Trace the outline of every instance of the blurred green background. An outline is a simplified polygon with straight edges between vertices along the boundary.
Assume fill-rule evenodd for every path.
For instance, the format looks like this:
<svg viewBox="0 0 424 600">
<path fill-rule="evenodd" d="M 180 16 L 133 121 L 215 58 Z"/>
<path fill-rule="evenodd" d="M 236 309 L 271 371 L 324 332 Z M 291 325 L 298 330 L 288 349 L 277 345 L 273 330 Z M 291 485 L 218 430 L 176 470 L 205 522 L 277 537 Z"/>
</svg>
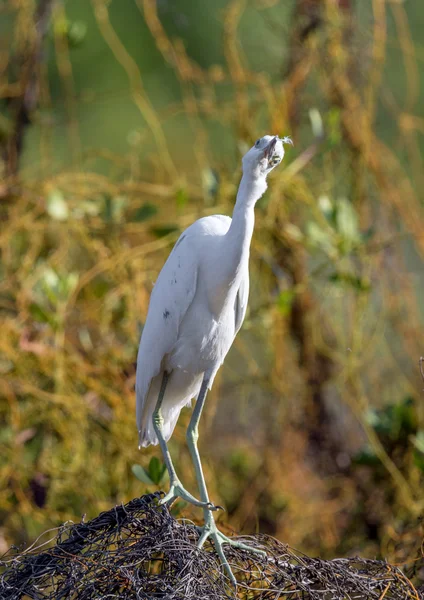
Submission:
<svg viewBox="0 0 424 600">
<path fill-rule="evenodd" d="M 423 351 L 423 255 L 424 13 L 421 0 L 224 0 L 193 2 L 186 0 L 77 0 L 53 3 L 49 0 L 7 0 L 0 3 L 0 218 L 1 281 L 0 286 L 0 550 L 32 539 L 47 528 L 69 519 L 78 520 L 157 488 L 138 481 L 131 470 L 135 463 L 146 468 L 159 449 L 137 450 L 134 386 L 136 353 L 153 283 L 180 231 L 198 217 L 217 212 L 231 214 L 240 175 L 240 157 L 256 138 L 266 133 L 292 136 L 295 144 L 270 179 L 268 192 L 259 202 L 251 258 L 252 285 L 247 319 L 215 382 L 201 422 L 200 443 L 211 499 L 227 508 L 220 521 L 239 531 L 269 533 L 309 554 L 383 556 L 394 562 L 413 561 L 422 539 L 424 456 L 423 382 L 418 361 Z M 189 412 L 184 410 L 170 445 L 183 481 L 195 492 L 194 473 L 184 441 Z M 202 513 L 188 506 L 181 513 L 196 520 Z"/>
</svg>

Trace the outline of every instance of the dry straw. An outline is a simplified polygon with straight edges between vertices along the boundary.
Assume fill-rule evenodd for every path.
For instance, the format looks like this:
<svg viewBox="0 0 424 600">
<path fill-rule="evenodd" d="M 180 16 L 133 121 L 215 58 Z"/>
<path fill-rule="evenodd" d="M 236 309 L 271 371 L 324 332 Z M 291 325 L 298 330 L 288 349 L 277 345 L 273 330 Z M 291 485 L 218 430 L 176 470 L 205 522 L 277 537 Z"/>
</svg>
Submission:
<svg viewBox="0 0 424 600">
<path fill-rule="evenodd" d="M 0 562 L 3 572 L 0 578 L 0 596 L 3 600 L 76 598 L 80 600 L 113 598 L 128 599 L 150 599 L 155 598 L 183 600 L 242 598 L 249 599 L 355 600 L 424 598 L 400 569 L 383 561 L 354 558 L 327 560 L 309 557 L 268 536 L 243 536 L 243 541 L 266 551 L 266 558 L 231 547 L 225 550 L 239 582 L 237 590 L 231 587 L 220 569 L 220 563 L 211 546 L 199 551 L 195 544 L 198 534 L 196 526 L 191 522 L 175 519 L 166 507 L 158 507 L 158 493 L 134 499 L 126 505 L 117 506 L 86 523 L 65 524 L 44 541 L 42 536 L 25 551 L 11 550 Z"/>
</svg>

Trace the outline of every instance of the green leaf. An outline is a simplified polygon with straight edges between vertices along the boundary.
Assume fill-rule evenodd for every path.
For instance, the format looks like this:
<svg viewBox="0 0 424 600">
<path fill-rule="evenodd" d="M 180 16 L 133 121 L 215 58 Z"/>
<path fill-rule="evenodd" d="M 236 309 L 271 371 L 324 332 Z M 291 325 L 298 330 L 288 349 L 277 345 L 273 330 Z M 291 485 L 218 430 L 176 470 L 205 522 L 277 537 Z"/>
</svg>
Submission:
<svg viewBox="0 0 424 600">
<path fill-rule="evenodd" d="M 105 221 L 109 223 L 118 222 L 120 221 L 123 213 L 123 211 L 128 202 L 127 197 L 121 196 L 111 197 L 110 194 L 105 194 L 104 199 L 104 204 L 103 208 L 102 215 Z"/>
<path fill-rule="evenodd" d="M 333 241 L 333 237 L 332 233 L 330 229 L 325 230 L 320 227 L 314 222 L 310 221 L 307 225 L 306 230 L 306 234 L 309 242 L 313 245 L 319 248 L 328 254 L 332 256 L 335 252 Z"/>
<path fill-rule="evenodd" d="M 414 454 L 414 463 L 423 473 L 424 471 L 424 455 L 421 453 L 416 451 Z"/>
<path fill-rule="evenodd" d="M 177 191 L 176 196 L 176 202 L 178 210 L 182 210 L 184 208 L 188 201 L 188 196 L 186 191 L 182 188 Z"/>
<path fill-rule="evenodd" d="M 371 408 L 366 414 L 366 420 L 380 437 L 384 436 L 389 437 L 393 437 L 395 423 L 393 419 L 393 405 L 389 405 L 382 410 L 377 411 Z"/>
<path fill-rule="evenodd" d="M 405 438 L 410 434 L 415 432 L 417 428 L 417 417 L 415 403 L 414 399 L 408 395 L 404 400 L 394 405 L 393 406 L 393 418 L 396 420 L 398 432 L 400 434 Z"/>
<path fill-rule="evenodd" d="M 87 352 L 92 350 L 93 348 L 93 343 L 91 338 L 90 333 L 87 327 L 81 327 L 78 331 L 78 336 L 82 346 Z"/>
<path fill-rule="evenodd" d="M 15 366 L 13 362 L 7 358 L 5 357 L 1 357 L 0 355 L 0 373 L 1 375 L 5 375 L 10 372 L 14 370 Z"/>
<path fill-rule="evenodd" d="M 158 482 L 158 485 L 162 484 L 164 481 L 168 480 L 169 476 L 169 474 L 165 464 L 163 464 L 162 467 L 162 472 Z"/>
<path fill-rule="evenodd" d="M 287 223 L 284 227 L 284 231 L 287 236 L 293 240 L 297 242 L 302 242 L 304 238 L 304 236 L 300 228 L 295 225 L 291 223 Z"/>
<path fill-rule="evenodd" d="M 121 221 L 124 213 L 125 208 L 128 204 L 128 198 L 123 195 L 118 195 L 113 198 L 112 208 L 113 216 L 114 221 L 117 222 Z"/>
<path fill-rule="evenodd" d="M 69 214 L 69 210 L 68 205 L 62 192 L 58 189 L 51 191 L 47 198 L 47 212 L 50 217 L 58 221 L 67 221 Z"/>
<path fill-rule="evenodd" d="M 148 485 L 154 485 L 154 483 L 147 472 L 146 471 L 142 466 L 135 464 L 136 465 L 132 465 L 131 469 L 136 478 Z"/>
<path fill-rule="evenodd" d="M 208 199 L 212 199 L 216 197 L 218 192 L 219 186 L 219 179 L 217 173 L 209 168 L 207 168 L 202 171 L 202 184 L 205 194 Z"/>
<path fill-rule="evenodd" d="M 355 465 L 374 466 L 380 464 L 380 460 L 378 458 L 370 448 L 365 448 L 359 452 L 353 457 L 353 461 Z"/>
<path fill-rule="evenodd" d="M 358 220 L 356 212 L 352 204 L 346 198 L 342 198 L 337 201 L 336 210 L 336 228 L 341 237 L 348 242 L 359 242 L 360 236 L 358 226 Z"/>
<path fill-rule="evenodd" d="M 102 212 L 102 208 L 99 202 L 88 200 L 83 200 L 78 203 L 78 205 L 73 209 L 72 214 L 74 218 L 80 219 L 86 216 L 97 216 Z"/>
<path fill-rule="evenodd" d="M 312 132 L 316 138 L 320 138 L 324 135 L 324 131 L 322 118 L 320 113 L 318 109 L 314 107 L 309 110 L 309 117 L 311 124 Z"/>
<path fill-rule="evenodd" d="M 138 222 L 142 222 L 154 216 L 158 212 L 158 208 L 154 205 L 150 203 L 145 203 L 136 210 L 132 217 L 132 221 Z"/>
<path fill-rule="evenodd" d="M 70 295 L 77 285 L 79 277 L 77 273 L 73 272 L 66 274 L 59 276 L 59 290 L 61 298 L 65 299 Z"/>
<path fill-rule="evenodd" d="M 97 276 L 93 281 L 91 286 L 91 290 L 95 297 L 99 298 L 103 298 L 110 291 L 111 287 L 111 283 L 105 277 L 101 276 Z"/>
<path fill-rule="evenodd" d="M 292 306 L 295 296 L 294 290 L 289 289 L 281 292 L 278 298 L 277 302 L 278 310 L 283 316 L 287 316 L 291 311 Z"/>
<path fill-rule="evenodd" d="M 411 436 L 411 440 L 416 449 L 421 453 L 424 454 L 424 432 L 423 430 L 419 430 L 415 436 Z"/>
<path fill-rule="evenodd" d="M 338 272 L 331 275 L 329 279 L 332 283 L 344 285 L 352 287 L 357 290 L 362 292 L 369 291 L 371 287 L 369 283 L 360 277 L 347 273 Z"/>
<path fill-rule="evenodd" d="M 154 456 L 155 457 L 152 457 L 149 463 L 148 470 L 149 476 L 154 483 L 157 484 L 160 476 L 161 466 L 161 464 L 158 458 Z"/>
<path fill-rule="evenodd" d="M 16 436 L 16 434 L 12 427 L 7 427 L 3 426 L 0 430 L 0 442 L 1 444 L 5 444 L 11 442 L 13 442 L 13 440 Z"/>
<path fill-rule="evenodd" d="M 327 195 L 321 195 L 318 199 L 318 205 L 323 215 L 324 215 L 328 222 L 334 225 L 335 209 L 330 199 Z"/>
<path fill-rule="evenodd" d="M 402 401 L 395 404 L 389 404 L 382 409 L 377 411 L 373 409 L 367 411 L 366 418 L 368 422 L 379 436 L 397 442 L 407 440 L 409 435 L 416 430 L 416 410 L 414 400 L 408 396 Z"/>
<path fill-rule="evenodd" d="M 44 283 L 49 289 L 56 290 L 58 289 L 59 281 L 59 277 L 55 270 L 51 269 L 50 267 L 46 267 L 43 273 L 43 274 L 42 278 Z"/>
<path fill-rule="evenodd" d="M 368 424 L 369 425 L 373 428 L 374 428 L 379 424 L 380 420 L 379 416 L 376 410 L 374 409 L 370 409 L 366 411 L 365 415 L 365 419 Z"/>
<path fill-rule="evenodd" d="M 54 270 L 47 266 L 42 273 L 41 277 L 37 286 L 42 293 L 45 299 L 46 299 L 55 307 L 57 303 L 60 295 L 60 280 L 58 274 Z"/>
<path fill-rule="evenodd" d="M 112 222 L 113 220 L 113 202 L 112 198 L 110 194 L 106 194 L 104 198 L 103 217 L 106 222 Z"/>
<path fill-rule="evenodd" d="M 59 274 L 54 270 L 49 267 L 46 267 L 39 281 L 35 287 L 37 289 L 38 293 L 43 295 L 42 300 L 39 296 L 39 302 L 46 304 L 46 299 L 52 306 L 57 306 L 60 301 L 66 300 L 75 288 L 78 282 L 79 277 L 77 273 L 73 272 L 65 274 Z"/>
<path fill-rule="evenodd" d="M 258 466 L 249 454 L 245 450 L 240 448 L 231 452 L 228 457 L 228 462 L 230 467 L 234 474 L 239 476 L 245 479 L 249 478 L 252 474 L 256 470 Z"/>
<path fill-rule="evenodd" d="M 164 476 L 166 469 L 166 465 L 160 461 L 157 457 L 152 457 L 149 463 L 148 472 L 150 478 L 156 485 L 160 484 Z"/>
<path fill-rule="evenodd" d="M 151 228 L 151 232 L 157 237 L 160 238 L 170 234 L 179 230 L 178 226 L 173 225 L 169 225 L 167 226 L 163 226 L 155 227 Z"/>
<path fill-rule="evenodd" d="M 372 227 L 370 227 L 367 231 L 363 232 L 360 234 L 361 240 L 364 243 L 368 242 L 373 237 L 375 233 L 375 229 Z"/>
<path fill-rule="evenodd" d="M 57 326 L 57 322 L 55 318 L 55 314 L 50 311 L 45 309 L 37 303 L 32 303 L 29 309 L 32 316 L 35 320 L 41 323 L 47 323 L 54 328 Z"/>
<path fill-rule="evenodd" d="M 336 145 L 340 143 L 342 138 L 340 112 L 339 108 L 331 108 L 327 115 L 326 119 L 327 123 L 328 137 L 331 145 Z"/>
<path fill-rule="evenodd" d="M 74 21 L 68 25 L 67 35 L 68 43 L 71 48 L 76 48 L 82 44 L 86 36 L 87 30 L 87 26 L 85 22 L 81 21 Z"/>
</svg>

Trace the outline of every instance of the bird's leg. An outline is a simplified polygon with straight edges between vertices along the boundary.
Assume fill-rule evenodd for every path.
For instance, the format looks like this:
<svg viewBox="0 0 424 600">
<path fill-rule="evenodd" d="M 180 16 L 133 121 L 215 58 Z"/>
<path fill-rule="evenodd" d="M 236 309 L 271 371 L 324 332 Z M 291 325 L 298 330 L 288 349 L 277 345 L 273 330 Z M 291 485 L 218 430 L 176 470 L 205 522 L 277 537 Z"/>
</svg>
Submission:
<svg viewBox="0 0 424 600">
<path fill-rule="evenodd" d="M 168 502 L 172 502 L 178 497 L 194 505 L 210 510 L 217 509 L 208 501 L 199 501 L 189 492 L 184 488 L 177 476 L 166 441 L 162 433 L 163 423 L 163 419 L 161 411 L 162 404 L 170 374 L 164 371 L 160 390 L 157 403 L 153 415 L 153 426 L 157 436 L 164 458 L 170 479 L 170 491 L 160 500 L 160 504 L 164 504 Z"/>
<path fill-rule="evenodd" d="M 262 550 L 235 540 L 223 534 L 218 528 L 211 510 L 204 509 L 204 518 L 205 522 L 204 526 L 198 528 L 200 535 L 197 544 L 198 548 L 202 548 L 206 540 L 210 537 L 222 564 L 227 574 L 233 585 L 237 586 L 237 582 L 222 548 L 224 543 L 242 550 L 258 554 L 265 557 L 267 553 Z"/>
<path fill-rule="evenodd" d="M 209 379 L 205 376 L 203 379 L 201 387 L 186 434 L 187 443 L 194 465 L 195 472 L 201 499 L 205 502 L 209 502 L 208 494 L 197 445 L 199 435 L 198 432 L 198 426 L 205 401 L 208 387 Z"/>
<path fill-rule="evenodd" d="M 203 545 L 209 536 L 212 539 L 214 546 L 223 566 L 234 586 L 237 583 L 231 568 L 226 558 L 222 548 L 223 544 L 228 544 L 246 551 L 255 552 L 262 555 L 266 555 L 265 552 L 232 539 L 220 532 L 215 522 L 214 516 L 210 510 L 204 508 L 204 517 L 205 523 L 203 527 L 199 527 L 200 536 L 197 544 L 200 549 Z M 197 445 L 198 437 L 198 425 L 205 401 L 209 380 L 205 375 L 203 381 L 187 432 L 187 442 L 193 461 L 201 499 L 205 503 L 209 502 L 208 494 L 204 477 Z"/>
</svg>

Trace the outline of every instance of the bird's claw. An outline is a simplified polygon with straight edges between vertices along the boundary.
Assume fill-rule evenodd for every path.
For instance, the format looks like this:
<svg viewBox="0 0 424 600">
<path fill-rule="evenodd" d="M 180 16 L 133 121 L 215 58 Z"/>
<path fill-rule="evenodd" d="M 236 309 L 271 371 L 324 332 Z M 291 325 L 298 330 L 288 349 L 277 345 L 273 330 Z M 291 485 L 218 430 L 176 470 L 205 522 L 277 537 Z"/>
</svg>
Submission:
<svg viewBox="0 0 424 600">
<path fill-rule="evenodd" d="M 219 509 L 210 502 L 204 502 L 197 499 L 189 492 L 185 489 L 179 481 L 175 481 L 171 483 L 169 491 L 159 500 L 159 505 L 169 504 L 170 505 L 179 497 L 185 501 L 189 503 L 207 510 L 213 511 Z"/>
<path fill-rule="evenodd" d="M 212 511 L 218 511 L 220 510 L 225 511 L 224 507 L 223 507 L 219 505 L 215 505 L 211 502 L 208 502 L 207 504 L 207 508 Z"/>
<path fill-rule="evenodd" d="M 223 534 L 217 527 L 213 517 L 210 513 L 208 518 L 206 518 L 204 527 L 197 527 L 199 534 L 199 538 L 197 544 L 198 548 L 202 548 L 206 540 L 210 537 L 213 543 L 213 545 L 228 576 L 231 582 L 235 586 L 237 586 L 237 581 L 227 560 L 223 551 L 222 547 L 224 544 L 228 544 L 245 551 L 252 552 L 260 555 L 266 557 L 266 552 L 238 541 L 230 538 Z"/>
</svg>

